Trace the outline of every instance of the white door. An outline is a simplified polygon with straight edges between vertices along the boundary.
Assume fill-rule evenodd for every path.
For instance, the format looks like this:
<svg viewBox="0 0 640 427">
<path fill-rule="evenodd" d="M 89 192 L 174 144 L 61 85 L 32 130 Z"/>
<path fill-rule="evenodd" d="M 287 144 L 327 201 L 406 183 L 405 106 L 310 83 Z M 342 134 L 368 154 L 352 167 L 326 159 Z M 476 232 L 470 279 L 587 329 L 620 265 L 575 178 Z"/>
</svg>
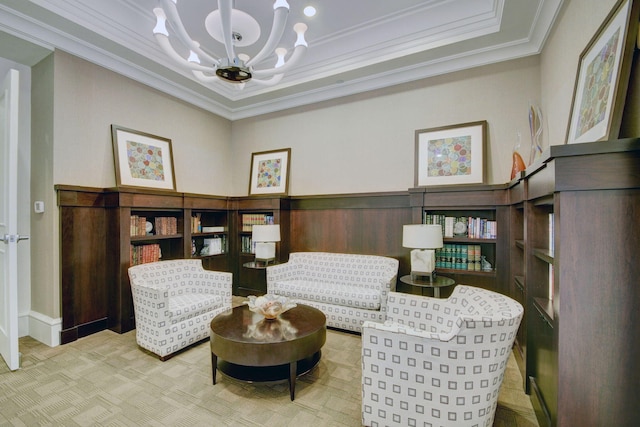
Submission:
<svg viewBox="0 0 640 427">
<path fill-rule="evenodd" d="M 19 77 L 18 71 L 11 69 L 3 81 L 0 96 L 0 186 L 0 252 L 0 327 L 0 353 L 10 370 L 17 370 L 20 366 L 18 341 L 17 245 L 18 241 L 26 237 L 17 235 L 17 188 L 18 138 L 18 99 Z"/>
</svg>

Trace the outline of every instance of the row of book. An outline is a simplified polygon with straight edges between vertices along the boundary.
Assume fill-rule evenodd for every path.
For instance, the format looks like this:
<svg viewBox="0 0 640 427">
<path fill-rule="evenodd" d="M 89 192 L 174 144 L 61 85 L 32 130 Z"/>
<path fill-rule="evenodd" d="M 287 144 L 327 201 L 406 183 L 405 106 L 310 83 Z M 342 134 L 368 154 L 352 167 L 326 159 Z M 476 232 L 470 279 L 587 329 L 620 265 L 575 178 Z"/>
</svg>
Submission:
<svg viewBox="0 0 640 427">
<path fill-rule="evenodd" d="M 241 253 L 249 253 L 254 254 L 255 252 L 255 245 L 252 240 L 251 236 L 241 236 Z"/>
<path fill-rule="evenodd" d="M 430 214 L 424 213 L 423 223 L 428 224 L 440 224 L 442 227 L 443 238 L 462 237 L 480 239 L 497 239 L 497 221 L 484 218 L 468 216 L 446 216 L 443 214 Z"/>
<path fill-rule="evenodd" d="M 195 214 L 197 215 L 191 217 L 191 233 L 211 233 L 226 232 L 226 226 L 206 226 L 202 225 L 202 222 L 200 214 Z"/>
<path fill-rule="evenodd" d="M 143 236 L 147 234 L 146 227 L 146 221 L 147 223 L 146 217 L 135 215 L 131 215 L 130 232 L 130 236 Z"/>
<path fill-rule="evenodd" d="M 441 268 L 462 270 L 471 271 L 482 271 L 482 262 L 481 245 L 465 244 L 444 244 L 443 248 L 436 250 L 436 268 Z"/>
<path fill-rule="evenodd" d="M 199 213 L 191 217 L 191 233 L 197 233 L 202 231 L 202 227 L 201 214 Z"/>
<path fill-rule="evenodd" d="M 173 235 L 178 234 L 177 219 L 176 217 L 156 217 L 155 220 L 154 231 L 156 235 Z"/>
<path fill-rule="evenodd" d="M 252 213 L 250 214 L 242 214 L 241 223 L 241 230 L 244 232 L 251 232 L 253 225 L 270 225 L 275 224 L 274 216 L 268 214 Z"/>
<path fill-rule="evenodd" d="M 147 244 L 143 245 L 130 245 L 130 265 L 135 265 L 159 261 L 162 257 L 160 246 L 159 244 Z"/>
<path fill-rule="evenodd" d="M 147 230 L 147 218 L 143 216 L 132 215 L 130 225 L 130 236 L 143 236 L 152 234 L 159 235 L 173 235 L 178 234 L 177 219 L 176 217 L 155 217 L 151 230 Z"/>
</svg>

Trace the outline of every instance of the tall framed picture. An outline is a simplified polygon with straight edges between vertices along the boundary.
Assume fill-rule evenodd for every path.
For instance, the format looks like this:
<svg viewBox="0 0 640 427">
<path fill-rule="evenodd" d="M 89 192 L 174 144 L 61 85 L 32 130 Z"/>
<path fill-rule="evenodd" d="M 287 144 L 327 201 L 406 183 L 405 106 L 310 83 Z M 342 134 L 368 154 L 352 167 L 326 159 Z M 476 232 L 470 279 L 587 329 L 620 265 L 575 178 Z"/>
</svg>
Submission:
<svg viewBox="0 0 640 427">
<path fill-rule="evenodd" d="M 291 148 L 252 153 L 249 189 L 249 195 L 288 195 L 288 188 Z"/>
<path fill-rule="evenodd" d="M 485 153 L 487 121 L 479 121 L 415 131 L 415 186 L 424 186 L 483 183 L 485 179 Z"/>
<path fill-rule="evenodd" d="M 606 140 L 618 137 L 629 80 L 634 49 L 638 35 L 638 25 L 640 0 L 620 0 L 613 9 L 580 55 L 569 121 L 565 143 L 579 143 Z"/>
<path fill-rule="evenodd" d="M 117 187 L 134 187 L 173 191 L 176 190 L 171 140 L 161 137 L 115 125 L 111 125 Z"/>
</svg>

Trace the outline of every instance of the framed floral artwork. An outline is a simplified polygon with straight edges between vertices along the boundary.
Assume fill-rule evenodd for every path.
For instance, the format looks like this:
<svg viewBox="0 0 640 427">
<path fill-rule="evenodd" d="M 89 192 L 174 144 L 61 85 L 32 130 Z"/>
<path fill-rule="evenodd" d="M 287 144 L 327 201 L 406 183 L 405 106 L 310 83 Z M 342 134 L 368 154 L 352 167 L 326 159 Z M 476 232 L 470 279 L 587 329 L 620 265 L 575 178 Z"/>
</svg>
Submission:
<svg viewBox="0 0 640 427">
<path fill-rule="evenodd" d="M 423 186 L 484 183 L 485 178 L 485 146 L 487 121 L 479 121 L 415 131 L 415 186 Z"/>
<path fill-rule="evenodd" d="M 618 138 L 631 69 L 638 31 L 640 0 L 619 0 L 613 9 L 580 55 L 569 121 L 565 143 L 578 143 L 599 141 Z"/>
<path fill-rule="evenodd" d="M 130 187 L 149 188 L 161 190 L 175 191 L 176 187 L 173 163 L 171 140 L 164 138 L 115 125 L 111 125 L 117 187 Z"/>
<path fill-rule="evenodd" d="M 291 148 L 252 153 L 249 189 L 249 195 L 288 195 L 288 188 Z"/>
</svg>

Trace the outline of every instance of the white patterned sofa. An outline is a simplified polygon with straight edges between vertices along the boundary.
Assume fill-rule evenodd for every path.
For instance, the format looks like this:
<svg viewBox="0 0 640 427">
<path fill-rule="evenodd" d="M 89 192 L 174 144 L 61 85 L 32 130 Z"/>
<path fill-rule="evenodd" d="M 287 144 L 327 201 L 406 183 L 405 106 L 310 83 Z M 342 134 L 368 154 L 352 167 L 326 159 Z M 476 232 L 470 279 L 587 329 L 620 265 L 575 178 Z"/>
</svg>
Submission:
<svg viewBox="0 0 640 427">
<path fill-rule="evenodd" d="M 210 321 L 218 314 L 231 309 L 232 303 L 232 273 L 204 270 L 200 259 L 181 259 L 155 262 L 133 266 L 128 269 L 132 292 L 136 325 L 136 337 L 138 345 L 160 356 L 160 360 L 166 360 L 175 352 L 199 341 L 208 338 L 210 334 Z"/>
<path fill-rule="evenodd" d="M 382 322 L 386 316 L 387 294 L 395 289 L 398 270 L 398 260 L 384 256 L 315 252 L 295 252 L 290 254 L 289 262 L 267 267 L 267 292 L 292 298 L 297 302 L 315 307 L 323 312 L 327 318 L 327 326 L 359 332 L 364 321 L 368 320 Z"/>
<path fill-rule="evenodd" d="M 387 319 L 384 324 L 364 322 L 362 336 L 362 423 L 366 426 L 467 426 L 492 427 L 498 396 L 507 363 L 523 313 L 523 307 L 517 302 L 501 294 L 470 286 L 458 285 L 447 300 L 391 292 L 389 296 Z"/>
</svg>

